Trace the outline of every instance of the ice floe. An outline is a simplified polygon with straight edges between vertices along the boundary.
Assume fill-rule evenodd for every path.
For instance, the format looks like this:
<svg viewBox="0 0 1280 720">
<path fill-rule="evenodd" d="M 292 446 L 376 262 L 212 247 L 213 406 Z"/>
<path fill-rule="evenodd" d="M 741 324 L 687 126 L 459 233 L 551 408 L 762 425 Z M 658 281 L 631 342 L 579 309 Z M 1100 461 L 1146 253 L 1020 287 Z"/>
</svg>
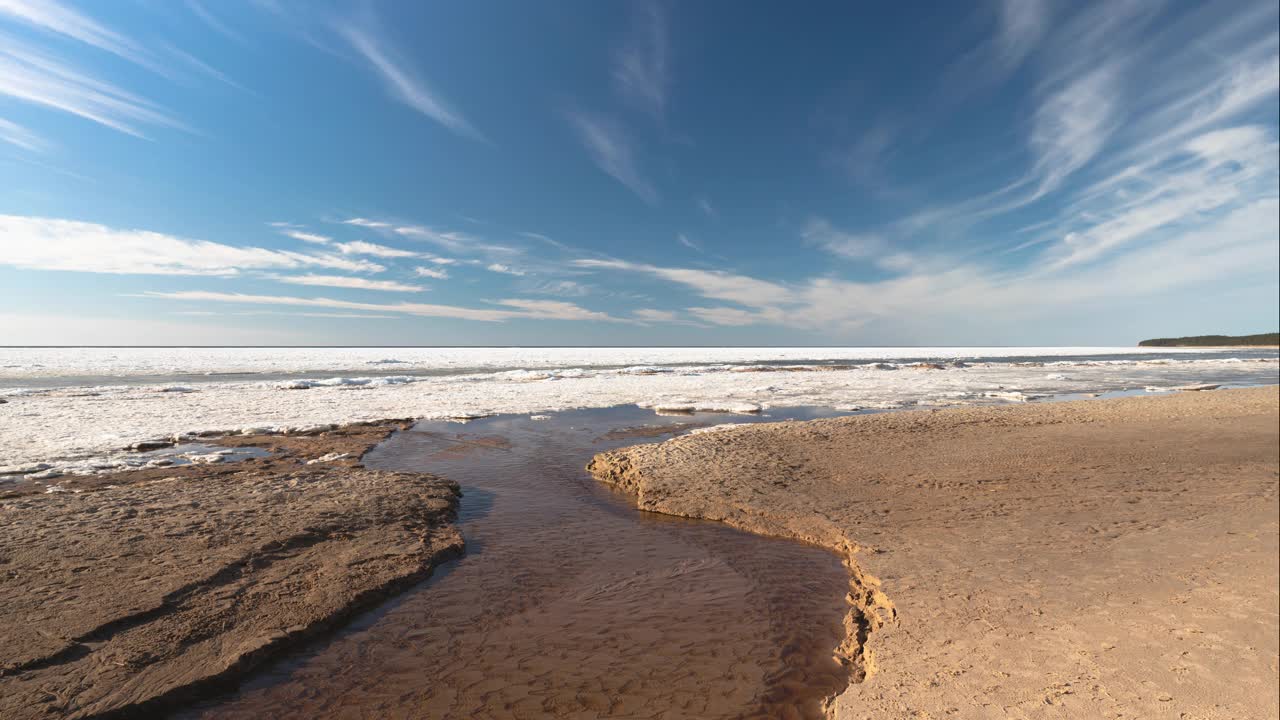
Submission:
<svg viewBox="0 0 1280 720">
<path fill-rule="evenodd" d="M 662 413 L 719 412 L 745 415 L 793 405 L 865 410 L 1030 401 L 1057 394 L 1181 388 L 1191 385 L 1276 383 L 1279 365 L 1274 351 L 1231 354 L 1168 353 L 1151 357 L 1130 347 L 1092 355 L 1079 348 L 739 349 L 690 348 L 680 349 L 394 349 L 287 349 L 191 349 L 188 366 L 179 350 L 0 349 L 0 376 L 0 395 L 9 400 L 0 410 L 0 475 L 17 466 L 23 476 L 45 471 L 92 472 L 97 468 L 141 467 L 156 458 L 123 450 L 139 443 L 192 442 L 210 434 L 312 433 L 346 423 L 391 418 L 472 419 L 497 414 L 543 415 L 566 409 L 634 404 Z M 156 386 L 121 381 L 161 370 L 190 376 L 199 373 L 306 371 L 306 378 L 206 380 L 184 385 L 198 392 L 156 392 Z M 82 378 L 109 371 L 121 376 L 113 380 L 71 387 L 37 386 L 43 372 Z M 366 363 L 394 358 L 397 375 L 382 376 L 340 372 Z"/>
</svg>

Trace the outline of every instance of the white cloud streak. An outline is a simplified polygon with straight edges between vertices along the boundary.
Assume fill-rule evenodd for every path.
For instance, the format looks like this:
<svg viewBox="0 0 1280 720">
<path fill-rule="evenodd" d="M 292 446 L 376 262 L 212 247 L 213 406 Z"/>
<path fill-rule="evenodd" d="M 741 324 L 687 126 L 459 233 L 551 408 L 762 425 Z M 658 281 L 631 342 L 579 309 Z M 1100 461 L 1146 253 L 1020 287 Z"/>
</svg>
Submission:
<svg viewBox="0 0 1280 720">
<path fill-rule="evenodd" d="M 246 42 L 244 36 L 234 30 L 206 8 L 200 0 L 187 0 L 187 6 L 190 11 L 210 28 L 223 35 L 242 44 Z"/>
<path fill-rule="evenodd" d="M 133 136 L 145 138 L 141 126 L 158 126 L 187 130 L 182 124 L 153 103 L 107 82 L 94 78 L 46 53 L 31 47 L 13 37 L 0 33 L 0 93 L 21 101 L 69 113 Z"/>
<path fill-rule="evenodd" d="M 399 235 L 431 243 L 450 251 L 462 253 L 475 251 L 480 245 L 478 239 L 464 233 L 452 231 L 439 231 L 428 227 L 415 225 L 403 225 L 390 228 L 393 232 Z"/>
<path fill-rule="evenodd" d="M 415 274 L 420 277 L 425 277 L 442 280 L 449 278 L 449 274 L 446 270 L 427 267 L 419 266 L 414 269 Z"/>
<path fill-rule="evenodd" d="M 613 317 L 605 313 L 586 309 L 569 302 L 552 300 L 510 299 L 497 301 L 503 305 L 520 309 L 529 317 L 564 320 L 598 321 L 607 322 L 628 322 L 627 320 Z"/>
<path fill-rule="evenodd" d="M 379 291 L 388 292 L 422 292 L 427 288 L 388 280 L 376 280 L 358 277 L 306 274 L 308 275 L 283 275 L 271 274 L 268 278 L 280 282 L 290 284 Z"/>
<path fill-rule="evenodd" d="M 454 133 L 473 140 L 486 141 L 484 137 L 467 119 L 412 72 L 392 47 L 386 38 L 377 37 L 367 28 L 344 25 L 337 30 L 377 73 L 392 96 L 399 101 L 433 120 Z"/>
<path fill-rule="evenodd" d="M 387 229 L 393 227 L 391 223 L 359 217 L 356 217 L 341 221 L 344 224 L 352 225 L 362 227 L 373 229 Z"/>
<path fill-rule="evenodd" d="M 791 301 L 793 293 L 783 285 L 750 277 L 721 271 L 665 267 L 615 260 L 580 259 L 573 262 L 576 267 L 604 270 L 613 270 L 645 274 L 688 287 L 704 297 L 735 302 L 748 307 L 763 307 Z"/>
<path fill-rule="evenodd" d="M 808 221 L 801 233 L 802 238 L 806 241 L 836 255 L 850 259 L 863 259 L 882 253 L 885 249 L 885 242 L 881 236 L 870 234 L 852 233 L 837 229 L 827 219 L 813 218 Z"/>
<path fill-rule="evenodd" d="M 996 60 L 1006 72 L 1012 71 L 1036 48 L 1046 29 L 1050 15 L 1049 3 L 1045 0 L 1001 0 L 999 7 L 999 28 L 994 46 Z"/>
<path fill-rule="evenodd" d="M 626 43 L 617 51 L 613 73 L 614 87 L 623 99 L 659 119 L 663 117 L 667 105 L 668 61 L 668 34 L 666 17 L 657 2 L 646 2 L 635 6 L 636 11 L 632 31 Z"/>
<path fill-rule="evenodd" d="M 1095 219 L 1096 224 L 1063 242 L 1048 245 L 1033 262 L 1011 269 L 996 262 L 966 262 L 937 256 L 922 264 L 907 257 L 894 276 L 881 280 L 849 281 L 830 276 L 812 277 L 786 285 L 727 272 L 663 267 L 617 260 L 577 260 L 576 266 L 653 276 L 691 289 L 702 297 L 727 301 L 737 306 L 694 306 L 684 311 L 701 322 L 728 327 L 770 325 L 812 330 L 830 338 L 868 330 L 887 336 L 962 338 L 960 332 L 981 317 L 984 328 L 999 326 L 1020 328 L 1048 317 L 1081 317 L 1139 299 L 1185 297 L 1187 292 L 1229 281 L 1241 287 L 1274 285 L 1280 265 L 1280 191 L 1276 179 L 1280 146 L 1262 128 L 1248 127 L 1202 135 L 1184 146 L 1194 156 L 1181 176 L 1151 189 L 1160 199 L 1136 198 L 1127 212 Z M 1228 184 L 1229 192 L 1211 181 L 1229 172 L 1243 175 Z M 661 321 L 668 310 L 636 315 L 639 320 Z"/>
<path fill-rule="evenodd" d="M 522 253 L 518 248 L 490 243 L 481 238 L 471 234 L 457 231 L 436 229 L 429 226 L 358 217 L 340 221 L 340 223 L 374 230 L 388 237 L 402 237 L 429 243 L 452 253 L 463 255 L 481 254 L 490 256 L 509 257 Z M 453 259 L 414 254 L 436 264 L 452 264 L 458 262 Z"/>
<path fill-rule="evenodd" d="M 332 238 L 322 235 L 299 230 L 290 229 L 282 231 L 282 234 L 288 237 L 305 242 L 315 244 L 326 245 L 332 243 Z"/>
<path fill-rule="evenodd" d="M 364 311 L 423 317 L 435 317 L 488 322 L 501 322 L 514 319 L 561 320 L 582 320 L 616 322 L 630 322 L 602 313 L 588 310 L 568 302 L 513 299 L 497 301 L 502 309 L 477 308 L 421 303 L 370 303 L 323 298 L 305 298 L 292 296 L 260 295 L 204 291 L 148 292 L 142 293 L 143 297 L 191 302 L 207 302 L 255 305 L 270 305 Z"/>
<path fill-rule="evenodd" d="M 91 18 L 68 7 L 57 0 L 0 0 L 0 14 L 47 32 L 55 33 L 95 47 L 162 74 L 167 74 L 147 52 L 130 39 L 105 27 Z"/>
<path fill-rule="evenodd" d="M 1038 180 L 1038 187 L 1029 200 L 1037 199 L 1058 188 L 1065 179 L 1083 167 L 1101 151 L 1113 128 L 1113 109 L 1118 88 L 1117 71 L 1114 66 L 1103 66 L 1070 82 L 1066 87 L 1052 94 L 1038 107 L 1029 143 L 1037 159 L 1032 171 Z"/>
<path fill-rule="evenodd" d="M 517 269 L 505 264 L 497 263 L 491 263 L 485 267 L 488 271 L 496 273 L 517 276 L 523 276 L 526 274 L 524 271 Z"/>
<path fill-rule="evenodd" d="M 588 286 L 571 280 L 552 280 L 540 282 L 529 282 L 520 287 L 521 292 L 567 297 L 577 297 L 589 295 L 592 289 Z"/>
<path fill-rule="evenodd" d="M 638 170 L 634 157 L 634 152 L 629 140 L 618 126 L 602 118 L 582 113 L 570 113 L 568 117 L 581 142 L 599 169 L 619 182 L 648 204 L 656 204 L 658 200 L 657 192 Z"/>
<path fill-rule="evenodd" d="M 384 258 L 402 258 L 419 257 L 419 253 L 363 241 L 353 241 L 342 243 L 337 243 L 332 246 L 344 254 L 366 255 Z"/>
<path fill-rule="evenodd" d="M 0 140 L 32 152 L 45 152 L 50 146 L 49 141 L 23 126 L 0 117 Z"/>
<path fill-rule="evenodd" d="M 319 267 L 352 272 L 378 272 L 386 268 L 367 261 L 326 254 L 315 254 L 250 247 L 239 247 L 208 241 L 188 239 L 145 230 L 117 229 L 93 223 L 51 218 L 0 215 L 0 264 L 29 269 L 121 274 L 233 276 L 248 270 L 274 270 Z"/>
<path fill-rule="evenodd" d="M 1110 192 L 1087 201 L 1069 216 L 1067 232 L 1050 245 L 1048 270 L 1092 261 L 1123 246 L 1140 241 L 1159 229 L 1197 221 L 1231 206 L 1275 195 L 1280 147 L 1264 128 L 1256 126 L 1243 126 L 1208 132 L 1185 142 L 1178 153 L 1183 159 L 1176 168 L 1157 172 L 1136 173 L 1110 183 Z"/>
</svg>

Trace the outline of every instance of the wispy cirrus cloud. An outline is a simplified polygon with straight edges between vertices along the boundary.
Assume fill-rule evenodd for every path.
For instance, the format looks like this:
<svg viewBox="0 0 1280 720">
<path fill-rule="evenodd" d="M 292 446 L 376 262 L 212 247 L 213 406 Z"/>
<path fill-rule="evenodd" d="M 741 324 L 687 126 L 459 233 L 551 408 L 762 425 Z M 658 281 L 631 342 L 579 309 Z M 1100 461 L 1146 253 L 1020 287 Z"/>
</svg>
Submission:
<svg viewBox="0 0 1280 720">
<path fill-rule="evenodd" d="M 281 234 L 294 239 L 314 244 L 327 245 L 333 242 L 332 238 L 323 235 L 295 229 L 286 229 L 281 231 Z"/>
<path fill-rule="evenodd" d="M 615 89 L 623 100 L 659 119 L 663 117 L 667 105 L 668 60 L 669 50 L 667 20 L 662 8 L 657 2 L 644 2 L 634 5 L 633 25 L 626 41 L 616 52 L 613 79 Z"/>
<path fill-rule="evenodd" d="M 633 311 L 632 316 L 638 323 L 646 325 L 680 325 L 706 328 L 705 324 L 690 319 L 676 311 L 643 308 Z"/>
<path fill-rule="evenodd" d="M 642 321 L 656 323 L 669 323 L 679 320 L 679 315 L 673 311 L 644 308 L 633 311 L 633 316 Z"/>
<path fill-rule="evenodd" d="M 684 246 L 699 253 L 703 253 L 704 251 L 701 244 L 684 233 L 677 233 L 677 241 Z"/>
<path fill-rule="evenodd" d="M 574 266 L 592 269 L 622 271 L 647 275 L 685 286 L 707 298 L 730 301 L 749 307 L 764 307 L 792 301 L 792 291 L 779 283 L 721 271 L 656 266 L 648 264 L 609 259 L 580 259 L 573 262 Z"/>
<path fill-rule="evenodd" d="M 418 240 L 429 242 L 452 252 L 464 253 L 473 252 L 481 248 L 484 243 L 477 238 L 468 234 L 455 231 L 442 231 L 419 225 L 400 225 L 392 228 L 393 232 L 398 235 Z"/>
<path fill-rule="evenodd" d="M 378 280 L 360 277 L 309 274 L 303 275 L 290 275 L 268 274 L 267 278 L 280 282 L 290 284 L 379 291 L 388 292 L 421 292 L 427 289 L 423 287 L 387 280 Z"/>
<path fill-rule="evenodd" d="M 1255 172 L 1238 172 L 1273 157 L 1266 144 L 1251 143 L 1257 155 L 1230 166 L 1217 165 L 1192 148 L 1195 137 L 1247 123 L 1274 124 L 1274 100 L 1280 87 L 1280 8 L 1270 1 L 1179 8 L 1172 21 L 1155 22 L 1161 8 L 1159 3 L 1123 2 L 1057 6 L 1061 14 L 1041 35 L 1037 52 L 1043 55 L 1039 79 L 1031 96 L 1026 139 L 1029 161 L 1025 172 L 993 190 L 981 190 L 947 205 L 920 208 L 900 221 L 863 231 L 888 236 L 953 241 L 982 231 L 982 224 L 1028 207 L 1041 211 L 1042 218 L 1026 227 L 1019 237 L 996 232 L 988 242 L 970 244 L 969 253 L 1022 252 L 1029 247 L 1048 244 L 1058 249 L 1036 257 L 1048 264 L 1080 262 L 1131 245 L 1130 241 L 1099 243 L 1088 238 L 1132 236 L 1137 242 L 1166 226 L 1191 219 L 1213 207 L 1219 211 L 1260 198 Z M 1211 178 L 1201 171 L 1217 166 Z M 954 186 L 941 189 L 954 197 Z"/>
<path fill-rule="evenodd" d="M 874 234 L 852 233 L 834 227 L 828 220 L 820 218 L 811 218 L 801 232 L 801 237 L 806 241 L 836 255 L 850 259 L 863 259 L 884 253 L 886 245 L 883 237 Z"/>
<path fill-rule="evenodd" d="M 799 234 L 805 243 L 814 246 L 843 259 L 868 263 L 882 270 L 893 272 L 903 272 L 916 268 L 922 261 L 914 254 L 894 247 L 884 236 L 873 233 L 860 233 L 850 232 L 836 227 L 824 218 L 810 218 Z"/>
<path fill-rule="evenodd" d="M 186 4 L 191 13 L 216 32 L 242 44 L 246 42 L 245 37 L 232 28 L 207 8 L 201 0 L 187 0 Z"/>
<path fill-rule="evenodd" d="M 991 46 L 993 58 L 1003 72 L 1010 73 L 1016 68 L 1035 50 L 1048 27 L 1052 9 L 1048 0 L 1001 0 L 998 6 L 998 31 Z"/>
<path fill-rule="evenodd" d="M 82 13 L 75 10 L 56 0 L 0 0 L 0 17 L 6 17 L 50 33 L 61 35 L 89 45 L 155 71 L 163 75 L 167 73 L 147 51 L 129 38 L 108 28 Z"/>
<path fill-rule="evenodd" d="M 932 115 L 945 118 L 956 107 L 969 102 L 1004 83 L 1029 64 L 1037 52 L 1044 52 L 1045 37 L 1055 22 L 1055 4 L 1047 0 L 997 0 L 993 2 L 973 5 L 987 29 L 972 48 L 963 53 L 939 74 Z"/>
<path fill-rule="evenodd" d="M 1181 160 L 1173 167 L 1136 174 L 1107 183 L 1111 193 L 1089 196 L 1065 215 L 1060 225 L 1052 226 L 1040 242 L 1048 242 L 1047 269 L 1053 269 L 1089 262 L 1103 255 L 1141 241 L 1160 229 L 1198 221 L 1232 206 L 1275 196 L 1280 144 L 1261 126 L 1243 126 L 1208 132 L 1195 137 L 1180 146 Z"/>
<path fill-rule="evenodd" d="M 522 276 L 526 274 L 523 270 L 518 269 L 502 263 L 491 263 L 485 266 L 485 269 L 494 273 L 518 276 Z"/>
<path fill-rule="evenodd" d="M 144 297 L 192 302 L 228 303 L 246 305 L 268 305 L 364 311 L 422 317 L 436 317 L 489 322 L 502 322 L 515 319 L 550 320 L 584 320 L 610 322 L 632 322 L 627 319 L 614 317 L 604 313 L 589 310 L 568 302 L 542 300 L 508 299 L 496 301 L 502 308 L 477 308 L 437 304 L 415 303 L 371 303 L 324 298 L 307 298 L 292 296 L 263 295 L 206 291 L 185 291 L 169 292 L 147 291 L 139 295 Z"/>
<path fill-rule="evenodd" d="M 374 229 L 388 229 L 393 227 L 392 223 L 360 217 L 355 217 L 340 221 L 345 224 Z"/>
<path fill-rule="evenodd" d="M 342 224 L 371 229 L 389 238 L 407 238 L 432 244 L 455 255 L 479 255 L 491 258 L 509 258 L 522 254 L 522 249 L 508 245 L 494 243 L 471 233 L 449 230 L 443 230 L 425 225 L 394 221 L 357 217 L 339 221 Z M 418 253 L 412 253 L 416 256 L 437 264 L 455 264 L 457 259 L 437 257 Z"/>
<path fill-rule="evenodd" d="M 657 203 L 658 195 L 653 186 L 642 176 L 636 163 L 634 150 L 629 139 L 619 125 L 602 117 L 580 112 L 572 112 L 568 116 L 571 125 L 585 148 L 598 168 L 630 190 L 645 202 L 652 205 Z"/>
<path fill-rule="evenodd" d="M 770 308 L 763 310 L 745 310 L 740 308 L 724 307 L 689 307 L 687 312 L 700 320 L 715 325 L 734 327 L 781 322 L 785 315 L 780 309 Z"/>
<path fill-rule="evenodd" d="M 463 137 L 484 142 L 489 142 L 462 114 L 414 73 L 407 61 L 401 57 L 388 38 L 375 32 L 370 25 L 342 24 L 337 27 L 337 31 L 380 77 L 387 89 L 395 99 L 431 119 L 452 132 Z"/>
<path fill-rule="evenodd" d="M 1272 171 L 1257 175 L 1270 188 L 1223 212 L 1223 203 L 1176 210 L 1184 198 L 1167 203 L 1168 215 L 1143 202 L 1134 206 L 1134 215 L 1101 227 L 1095 235 L 1042 249 L 1039 261 L 1012 269 L 996 263 L 955 260 L 904 264 L 901 273 L 880 280 L 852 281 L 830 276 L 811 277 L 785 285 L 760 278 L 720 271 L 662 267 L 616 260 L 578 260 L 582 267 L 642 274 L 688 288 L 703 297 L 725 301 L 735 305 L 687 307 L 684 312 L 702 322 L 729 327 L 768 325 L 807 329 L 834 338 L 869 329 L 885 337 L 936 337 L 958 342 L 977 317 L 985 327 L 1020 327 L 1036 318 L 1055 317 L 1105 309 L 1136 298 L 1177 297 L 1230 276 L 1243 287 L 1273 285 L 1280 261 L 1275 238 L 1280 237 L 1280 204 Z M 1256 157 L 1254 132 L 1200 138 L 1199 150 L 1216 158 Z M 1280 148 L 1273 141 L 1269 149 L 1273 157 Z M 1125 244 L 1133 245 L 1124 252 L 1111 252 Z"/>
<path fill-rule="evenodd" d="M 203 75 L 245 92 L 252 92 L 246 87 L 215 67 L 186 51 L 166 42 L 162 46 L 167 56 L 176 58 L 199 73 Z"/>
<path fill-rule="evenodd" d="M 42 152 L 48 149 L 51 145 L 49 141 L 25 127 L 0 117 L 0 140 L 32 152 Z"/>
<path fill-rule="evenodd" d="M 579 297 L 591 294 L 592 290 L 590 286 L 571 280 L 546 280 L 542 281 L 527 282 L 520 286 L 520 291 L 535 294 L 569 297 Z"/>
<path fill-rule="evenodd" d="M 369 261 L 330 254 L 307 253 L 228 245 L 209 241 L 189 239 L 151 231 L 113 228 L 94 223 L 52 218 L 0 215 L 0 264 L 29 269 L 119 274 L 232 276 L 250 270 L 276 270 L 315 267 L 352 272 L 381 272 L 385 267 Z"/>
<path fill-rule="evenodd" d="M 408 223 L 403 223 L 359 217 L 339 221 L 343 224 L 375 230 L 385 234 L 405 237 L 434 244 L 451 252 L 462 253 L 476 252 L 491 247 L 478 237 L 457 231 L 439 230 L 428 226 Z"/>
<path fill-rule="evenodd" d="M 33 47 L 11 36 L 0 32 L 0 94 L 25 102 L 72 114 L 124 133 L 142 138 L 146 137 L 142 127 L 163 127 L 186 130 L 185 125 L 154 103 L 103 80 L 98 79 L 68 64 L 45 51 Z"/>
<path fill-rule="evenodd" d="M 707 197 L 703 196 L 696 199 L 695 204 L 702 213 L 709 218 L 714 219 L 719 219 L 719 212 Z"/>
<path fill-rule="evenodd" d="M 498 304 L 520 309 L 529 317 L 547 319 L 592 321 L 615 322 L 629 322 L 629 320 L 614 317 L 604 312 L 593 311 L 565 301 L 549 300 L 517 299 L 498 300 Z"/>
<path fill-rule="evenodd" d="M 348 255 L 365 255 L 383 258 L 406 258 L 419 257 L 420 253 L 363 241 L 350 241 L 352 242 L 336 243 L 332 246 L 342 253 Z"/>
<path fill-rule="evenodd" d="M 1105 65 L 1074 79 L 1061 89 L 1049 95 L 1037 108 L 1029 143 L 1035 155 L 1035 163 L 1031 171 L 1036 183 L 1035 191 L 1026 201 L 1031 202 L 1058 188 L 1067 177 L 1081 169 L 1101 152 L 1114 127 L 1114 109 L 1118 92 L 1118 68 Z"/>
<path fill-rule="evenodd" d="M 449 272 L 443 269 L 422 266 L 414 267 L 414 273 L 419 277 L 425 277 L 442 280 L 449 278 Z"/>
<path fill-rule="evenodd" d="M 41 49 L 0 32 L 0 93 L 31 103 L 70 113 L 135 136 L 144 137 L 143 126 L 170 127 L 190 132 L 189 128 L 158 105 L 99 77 L 93 71 L 76 65 L 48 48 Z M 169 43 L 147 46 L 99 22 L 88 15 L 57 0 L 0 0 L 0 19 L 39 30 L 45 34 L 81 43 L 116 56 L 170 79 L 179 77 L 174 60 L 199 73 L 244 90 L 243 86 L 206 62 Z"/>
</svg>

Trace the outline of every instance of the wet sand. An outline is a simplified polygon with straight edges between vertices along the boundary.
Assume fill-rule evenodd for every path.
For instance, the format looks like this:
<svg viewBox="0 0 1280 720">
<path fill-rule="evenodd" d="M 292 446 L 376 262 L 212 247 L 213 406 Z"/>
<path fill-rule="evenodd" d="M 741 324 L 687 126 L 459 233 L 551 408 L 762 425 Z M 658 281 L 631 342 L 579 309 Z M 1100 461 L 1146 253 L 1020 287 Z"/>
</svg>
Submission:
<svg viewBox="0 0 1280 720">
<path fill-rule="evenodd" d="M 212 445 L 261 448 L 268 456 L 234 463 L 201 464 L 59 479 L 60 492 L 46 493 L 39 483 L 10 483 L 0 503 L 0 715 L 8 719 L 63 717 L 150 717 L 240 679 L 273 655 L 317 635 L 428 575 L 434 565 L 460 551 L 463 540 L 452 523 L 458 499 L 457 484 L 427 474 L 406 474 L 367 469 L 359 464 L 360 455 L 404 423 L 359 424 L 303 436 L 237 436 L 204 440 Z"/>
<path fill-rule="evenodd" d="M 1277 716 L 1278 632 L 1278 394 L 1272 386 L 1153 397 L 900 413 L 728 429 L 600 454 L 591 465 L 596 476 L 631 493 L 642 510 L 719 520 L 751 531 L 813 541 L 845 554 L 853 572 L 845 651 L 859 677 L 833 704 L 836 718 L 1264 718 Z"/>
<path fill-rule="evenodd" d="M 849 673 L 832 656 L 843 635 L 848 578 L 838 556 L 819 547 L 758 537 L 718 524 L 636 512 L 630 499 L 594 481 L 583 469 L 594 452 L 690 429 L 689 421 L 668 421 L 636 407 L 559 413 L 545 421 L 507 415 L 461 424 L 423 422 L 391 439 L 365 458 L 370 467 L 434 472 L 458 480 L 464 491 L 459 520 L 468 550 L 426 582 L 326 641 L 273 666 L 226 699 L 197 708 L 183 717 L 216 718 L 647 718 L 702 720 L 741 718 L 823 718 L 822 701 L 846 687 Z M 696 425 L 725 419 L 697 414 Z"/>
</svg>

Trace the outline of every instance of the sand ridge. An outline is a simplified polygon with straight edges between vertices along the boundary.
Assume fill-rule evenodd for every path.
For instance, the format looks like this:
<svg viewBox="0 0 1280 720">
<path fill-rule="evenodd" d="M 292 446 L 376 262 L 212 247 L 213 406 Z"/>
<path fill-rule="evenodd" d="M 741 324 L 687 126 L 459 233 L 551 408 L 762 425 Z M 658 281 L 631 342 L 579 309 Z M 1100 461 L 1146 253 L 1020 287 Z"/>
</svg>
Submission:
<svg viewBox="0 0 1280 720">
<path fill-rule="evenodd" d="M 0 506 L 0 717 L 135 717 L 189 701 L 246 674 L 270 656 L 340 622 L 356 612 L 426 576 L 437 563 L 460 552 L 463 540 L 452 524 L 460 492 L 455 483 L 429 475 L 368 470 L 359 463 L 360 454 L 405 423 L 361 424 L 300 437 L 240 436 L 208 440 L 226 445 L 257 445 L 273 451 L 269 458 L 229 464 L 183 466 L 66 480 L 63 492 L 36 495 L 15 490 Z"/>
<path fill-rule="evenodd" d="M 848 638 L 839 652 L 855 682 L 829 708 L 836 718 L 1003 718 L 1080 717 L 1261 718 L 1277 716 L 1278 620 L 1277 387 L 1010 407 L 918 411 L 733 428 L 600 454 L 589 467 L 598 478 L 632 491 L 644 510 L 719 520 L 753 531 L 815 542 L 847 553 L 852 573 Z"/>
</svg>

